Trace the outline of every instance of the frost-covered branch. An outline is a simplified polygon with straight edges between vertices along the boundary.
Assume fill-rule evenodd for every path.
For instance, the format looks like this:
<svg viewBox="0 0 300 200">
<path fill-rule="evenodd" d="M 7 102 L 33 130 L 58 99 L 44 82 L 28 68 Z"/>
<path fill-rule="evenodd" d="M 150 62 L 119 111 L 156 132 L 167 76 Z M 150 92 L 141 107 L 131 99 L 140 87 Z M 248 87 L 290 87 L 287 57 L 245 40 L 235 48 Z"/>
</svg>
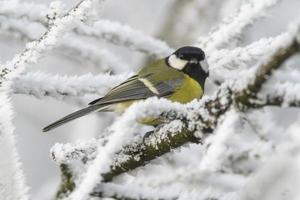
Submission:
<svg viewBox="0 0 300 200">
<path fill-rule="evenodd" d="M 12 199 L 29 200 L 28 191 L 29 188 L 26 184 L 23 171 L 22 166 L 18 152 L 14 132 L 14 127 L 12 123 L 13 112 L 10 100 L 7 95 L 8 91 L 3 91 L 4 89 L 0 87 L 0 111 L 1 115 L 0 120 L 0 164 L 1 168 L 0 173 L 0 195 L 2 199 Z"/>
<path fill-rule="evenodd" d="M 57 48 L 61 54 L 83 63 L 83 65 L 87 63 L 97 67 L 102 69 L 101 70 L 105 72 L 109 71 L 115 73 L 120 71 L 124 71 L 124 69 L 130 69 L 130 68 L 125 61 L 115 54 L 99 45 L 94 45 L 75 36 L 74 34 L 69 33 L 61 40 L 61 45 Z"/>
<path fill-rule="evenodd" d="M 173 50 L 164 42 L 147 35 L 146 34 L 132 28 L 127 25 L 123 25 L 117 22 L 113 22 L 108 20 L 99 20 L 90 26 L 83 23 L 79 24 L 76 28 L 72 29 L 75 36 L 94 38 L 98 40 L 103 40 L 115 44 L 119 46 L 124 46 L 133 50 L 145 53 L 159 57 L 165 56 Z M 46 7 L 42 5 L 38 5 L 30 3 L 22 3 L 12 4 L 8 1 L 0 2 L 0 15 L 6 16 L 6 18 L 16 18 L 14 19 L 23 18 L 27 18 L 27 20 L 38 23 L 46 28 L 48 27 L 48 19 L 45 13 L 49 13 L 49 11 Z M 27 36 L 28 34 L 22 33 L 23 29 L 13 26 L 16 24 L 9 24 L 7 20 L 5 23 L 4 27 L 7 28 L 11 26 L 21 32 L 21 34 Z"/>
<path fill-rule="evenodd" d="M 96 75 L 88 74 L 80 76 L 67 76 L 53 75 L 47 74 L 40 72 L 32 72 L 30 73 L 23 74 L 16 78 L 12 86 L 13 91 L 17 94 L 21 94 L 32 95 L 38 98 L 48 97 L 47 96 L 60 100 L 67 98 L 76 97 L 78 98 L 83 97 L 86 95 L 103 96 L 109 89 L 123 81 L 132 74 L 128 73 L 117 75 L 104 74 Z"/>
<path fill-rule="evenodd" d="M 158 128 L 146 139 L 144 144 L 142 137 L 141 136 L 139 142 L 135 142 L 126 146 L 124 146 L 114 159 L 109 171 L 102 174 L 102 180 L 106 182 L 111 180 L 118 175 L 144 165 L 150 161 L 164 154 L 189 142 L 200 142 L 204 136 L 201 132 L 207 133 L 211 132 L 217 122 L 217 120 L 221 114 L 225 112 L 228 107 L 230 99 L 230 95 L 226 87 L 219 91 L 213 99 L 202 100 L 200 104 L 196 108 L 195 103 L 191 104 L 189 110 L 183 110 L 184 106 L 179 104 L 176 106 L 169 102 L 170 103 L 164 102 L 167 100 L 159 100 L 162 102 L 156 102 L 155 105 L 159 105 L 163 111 L 167 112 L 170 108 L 177 110 L 177 117 L 180 117 L 180 120 L 175 120 L 172 112 L 166 114 L 162 117 L 171 121 L 170 123 Z M 129 109 L 127 117 L 139 109 L 139 115 L 146 115 L 141 111 L 143 111 L 149 114 L 148 109 L 153 106 L 153 100 L 149 100 L 142 104 Z M 198 114 L 198 108 L 204 108 Z M 162 112 L 155 113 L 157 115 Z M 126 121 L 126 125 L 130 122 Z M 59 196 L 63 196 L 63 194 L 59 194 Z M 60 191 L 64 191 L 62 188 Z"/>
<path fill-rule="evenodd" d="M 300 84 L 298 83 L 291 83 L 288 82 L 284 83 L 280 83 L 274 84 L 271 86 L 269 85 L 263 86 L 262 91 L 257 94 L 255 98 L 251 101 L 251 106 L 255 108 L 257 108 L 265 106 L 273 106 L 294 107 L 300 107 Z"/>
<path fill-rule="evenodd" d="M 94 37 L 98 39 L 104 40 L 114 44 L 124 46 L 128 48 L 133 50 L 138 51 L 152 55 L 156 57 L 163 57 L 167 55 L 173 51 L 165 42 L 155 39 L 150 36 L 148 36 L 140 31 L 135 30 L 130 27 L 126 25 L 122 25 L 119 23 L 106 20 L 100 20 L 96 22 L 90 27 L 83 25 L 75 29 L 76 33 L 81 34 L 85 36 L 90 36 Z"/>
<path fill-rule="evenodd" d="M 41 57 L 43 52 L 52 48 L 56 45 L 57 42 L 62 35 L 62 34 L 71 29 L 84 18 L 85 13 L 87 10 L 92 8 L 93 2 L 92 0 L 83 0 L 78 4 L 65 15 L 62 17 L 54 20 L 52 25 L 47 32 L 46 32 L 36 41 L 31 42 L 27 44 L 25 50 L 21 54 L 17 54 L 12 61 L 6 63 L 5 66 L 1 67 L 0 76 L 0 87 L 6 78 L 7 78 L 8 74 L 10 79 L 15 77 L 19 74 L 30 64 L 35 63 L 37 59 Z"/>
<path fill-rule="evenodd" d="M 283 44 L 281 48 L 280 47 L 272 57 L 267 60 L 269 61 L 259 67 L 251 81 L 245 88 L 236 93 L 235 98 L 236 103 L 243 107 L 249 108 L 250 107 L 251 109 L 251 98 L 255 98 L 256 94 L 260 91 L 263 85 L 266 81 L 273 71 L 282 66 L 283 62 L 299 51 L 299 44 L 295 37 L 292 37 Z"/>
<path fill-rule="evenodd" d="M 202 37 L 198 39 L 197 46 L 204 48 L 208 55 L 217 49 L 226 48 L 233 44 L 238 40 L 244 29 L 250 25 L 256 20 L 264 16 L 265 16 L 267 9 L 275 5 L 280 1 L 276 0 L 272 0 L 260 1 L 259 2 L 251 0 L 246 3 L 240 7 L 239 11 L 235 14 L 225 19 L 223 23 L 217 29 L 210 33 L 208 37 Z"/>
<path fill-rule="evenodd" d="M 67 33 L 59 42 L 56 48 L 60 54 L 70 57 L 74 60 L 84 63 L 92 64 L 95 66 L 100 67 L 103 71 L 107 70 L 116 71 L 116 69 L 123 69 L 127 68 L 126 62 L 123 61 L 111 52 L 95 44 L 85 40 L 81 37 L 73 33 Z M 28 20 L 35 17 L 29 15 L 28 18 L 14 18 L 7 16 L 7 12 L 6 15 L 0 13 L 0 30 L 5 33 L 7 32 L 11 35 L 15 35 L 16 37 L 24 39 L 26 41 L 30 41 L 38 39 L 46 29 L 47 27 L 46 25 L 34 22 Z M 44 7 L 42 6 L 31 6 L 34 8 Z M 24 2 L 26 11 L 26 5 L 29 6 Z M 35 13 L 35 11 L 32 12 Z"/>
<path fill-rule="evenodd" d="M 21 2 L 17 0 L 11 0 L 13 1 L 8 0 L 4 0 L 0 2 L 0 16 L 5 16 L 17 18 L 27 18 L 31 21 L 46 23 L 45 14 L 46 13 L 48 13 L 49 9 L 48 7 L 42 4 L 38 4 L 31 2 Z"/>
<path fill-rule="evenodd" d="M 255 67 L 262 60 L 267 59 L 270 55 L 276 51 L 277 47 L 285 43 L 291 36 L 290 32 L 285 32 L 275 37 L 267 38 L 263 38 L 246 46 L 242 47 L 238 47 L 231 50 L 227 49 L 221 49 L 216 51 L 211 55 L 209 55 L 208 61 L 210 65 L 210 77 L 216 82 L 220 83 L 226 80 L 231 79 L 236 79 L 242 76 L 247 73 L 249 69 Z"/>
</svg>

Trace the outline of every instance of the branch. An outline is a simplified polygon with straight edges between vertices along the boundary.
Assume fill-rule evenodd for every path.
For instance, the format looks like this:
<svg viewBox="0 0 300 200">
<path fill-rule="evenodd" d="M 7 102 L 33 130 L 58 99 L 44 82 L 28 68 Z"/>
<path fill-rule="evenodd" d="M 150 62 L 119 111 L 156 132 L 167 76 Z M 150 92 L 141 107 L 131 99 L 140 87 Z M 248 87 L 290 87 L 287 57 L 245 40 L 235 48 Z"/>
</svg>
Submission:
<svg viewBox="0 0 300 200">
<path fill-rule="evenodd" d="M 259 1 L 261 2 L 253 1 L 249 1 L 240 7 L 237 13 L 225 19 L 221 25 L 215 30 L 209 34 L 209 36 L 204 38 L 200 37 L 198 40 L 196 45 L 203 48 L 208 55 L 212 54 L 216 49 L 227 48 L 234 43 L 234 41 L 238 40 L 244 29 L 250 25 L 255 21 L 266 15 L 265 14 L 267 9 L 277 4 L 279 0 L 269 0 L 265 1 Z"/>
<path fill-rule="evenodd" d="M 168 55 L 172 50 L 166 43 L 160 40 L 156 39 L 130 27 L 129 26 L 107 20 L 99 20 L 91 26 L 81 23 L 77 27 L 73 29 L 73 33 L 77 36 L 84 37 L 90 37 L 94 38 L 98 40 L 103 40 L 108 42 L 119 46 L 123 46 L 133 50 L 149 54 L 158 57 L 162 57 Z M 48 18 L 44 15 L 49 12 L 45 6 L 36 4 L 26 3 L 11 4 L 9 1 L 0 2 L 0 17 L 1 14 L 11 18 L 22 18 L 26 17 L 30 21 L 36 22 L 42 24 L 46 29 L 48 26 Z"/>
<path fill-rule="evenodd" d="M 56 48 L 59 52 L 61 54 L 71 58 L 76 61 L 91 64 L 95 66 L 99 66 L 105 71 L 106 70 L 116 71 L 120 69 L 128 68 L 126 64 L 115 55 L 109 51 L 101 48 L 93 43 L 86 41 L 83 42 L 83 38 L 75 34 L 69 33 L 59 41 L 59 46 Z M 40 36 L 46 27 L 43 26 L 37 27 L 36 22 L 29 21 L 26 19 L 15 19 L 8 16 L 1 17 L 0 13 L 0 28 L 4 31 L 11 35 L 16 36 L 26 41 L 30 41 L 35 40 Z M 35 31 L 32 30 L 34 26 Z"/>
<path fill-rule="evenodd" d="M 25 50 L 21 54 L 17 54 L 12 61 L 6 63 L 2 68 L 0 72 L 0 86 L 2 85 L 4 80 L 8 78 L 11 79 L 18 76 L 28 65 L 37 62 L 37 59 L 41 57 L 43 52 L 50 49 L 54 46 L 61 35 L 68 30 L 72 29 L 76 24 L 77 22 L 80 23 L 86 11 L 92 8 L 92 0 L 83 0 L 78 4 L 65 15 L 61 18 L 55 19 L 50 29 L 41 36 L 39 40 L 33 42 L 27 43 Z"/>
<path fill-rule="evenodd" d="M 22 164 L 20 161 L 20 157 L 17 150 L 17 146 L 14 133 L 14 127 L 12 123 L 13 113 L 11 102 L 7 95 L 8 91 L 1 91 L 7 89 L 2 87 L 0 88 L 0 111 L 1 115 L 0 120 L 0 164 L 1 168 L 0 175 L 0 195 L 2 199 L 13 199 L 28 200 L 30 199 L 28 193 L 29 189 L 26 183 L 24 173 L 22 168 Z"/>
<path fill-rule="evenodd" d="M 70 33 L 68 33 L 62 40 L 60 46 L 57 48 L 61 54 L 72 58 L 72 59 L 82 63 L 87 63 L 100 68 L 105 72 L 109 71 L 112 73 L 116 73 L 122 71 L 125 69 L 130 69 L 130 68 L 125 61 L 107 49 L 103 49 L 100 45 L 95 44 L 82 39 L 75 35 Z"/>
<path fill-rule="evenodd" d="M 128 26 L 119 24 L 119 23 L 106 20 L 100 20 L 95 22 L 91 28 L 85 25 L 82 25 L 75 29 L 75 33 L 87 36 L 91 36 L 120 46 L 124 46 L 132 50 L 142 52 L 157 57 L 164 57 L 170 54 L 173 50 L 164 42 L 147 35 L 141 32 L 142 31 L 135 30 Z"/>
<path fill-rule="evenodd" d="M 258 69 L 252 82 L 249 83 L 244 89 L 239 91 L 235 93 L 235 102 L 242 108 L 251 108 L 252 106 L 251 99 L 255 97 L 257 93 L 261 90 L 262 86 L 266 81 L 273 71 L 282 66 L 283 62 L 285 61 L 293 55 L 299 52 L 299 44 L 295 38 L 292 38 L 292 41 L 286 41 L 286 46 L 279 49 L 277 51 L 269 60 L 268 62 L 264 64 Z"/>
<path fill-rule="evenodd" d="M 211 55 L 209 55 L 208 61 L 210 65 L 210 78 L 219 83 L 219 84 L 229 79 L 238 79 L 244 73 L 249 73 L 249 69 L 256 67 L 260 62 L 261 60 L 265 60 L 276 51 L 276 49 L 288 40 L 292 36 L 288 31 L 277 36 L 269 38 L 263 38 L 246 46 L 242 47 L 238 47 L 231 50 L 225 49 L 217 50 Z"/>
<path fill-rule="evenodd" d="M 273 85 L 267 85 L 263 86 L 262 91 L 257 94 L 252 100 L 251 98 L 251 107 L 254 108 L 260 108 L 266 106 L 273 106 L 294 107 L 300 107 L 300 98 L 299 93 L 300 89 L 300 85 L 299 83 L 295 84 L 287 82 L 288 83 L 276 83 L 278 84 L 273 83 Z"/>
<path fill-rule="evenodd" d="M 177 110 L 177 114 L 176 117 L 172 111 L 167 113 L 162 117 L 173 121 L 172 122 L 155 130 L 155 132 L 148 137 L 145 143 L 142 142 L 142 138 L 140 137 L 140 142 L 127 145 L 129 146 L 124 146 L 123 150 L 118 153 L 114 159 L 109 171 L 102 174 L 102 180 L 106 182 L 111 180 L 116 176 L 128 171 L 147 164 L 150 161 L 164 154 L 189 142 L 197 143 L 203 139 L 207 133 L 211 132 L 216 124 L 219 117 L 221 115 L 229 108 L 230 102 L 230 93 L 228 93 L 228 89 L 224 86 L 213 98 L 207 100 L 203 99 L 199 105 L 195 108 L 195 104 L 191 104 L 189 109 L 183 112 L 183 105 L 177 104 L 177 106 L 170 102 L 166 104 L 167 100 L 161 99 L 160 102 L 148 100 L 142 104 L 130 107 L 126 112 L 127 117 L 133 115 L 133 113 L 137 113 L 142 116 L 145 116 L 143 112 L 148 111 L 153 105 L 148 102 L 155 102 L 158 107 L 158 104 L 163 111 L 170 111 L 169 106 L 171 106 L 173 111 Z M 126 133 L 127 137 L 131 133 L 125 132 L 122 124 L 129 124 L 129 123 L 123 115 L 124 122 L 122 123 L 122 120 L 117 121 L 116 126 L 122 134 Z M 104 150 L 98 150 L 101 152 L 101 156 L 98 155 L 93 162 L 99 159 L 105 163 L 102 151 Z M 82 191 L 78 192 L 78 187 L 76 195 L 72 195 L 72 198 L 82 197 Z M 114 136 L 120 141 L 126 141 L 126 139 L 121 139 L 120 136 Z M 178 117 L 180 112 L 180 120 L 175 120 L 172 118 Z M 57 195 L 61 197 L 66 195 L 66 193 L 62 194 L 61 193 Z M 202 108 L 199 115 L 197 107 Z M 81 154 L 80 160 L 86 156 Z M 101 169 L 93 165 L 93 169 Z M 56 157 L 54 152 L 52 150 L 52 155 Z M 131 116 L 130 120 L 135 121 Z M 176 123 L 177 128 L 173 129 Z M 199 131 L 204 131 L 204 135 Z M 63 151 L 54 151 L 58 153 Z M 61 187 L 66 188 L 63 184 Z M 135 112 L 139 109 L 139 113 Z M 150 116 L 148 112 L 146 116 Z M 205 115 L 209 112 L 209 116 Z M 88 172 L 91 165 L 87 169 Z M 102 147 L 105 149 L 106 146 Z"/>
<path fill-rule="evenodd" d="M 46 74 L 41 72 L 32 72 L 30 73 L 23 74 L 16 78 L 12 86 L 14 93 L 19 94 L 33 95 L 37 98 L 50 97 L 60 100 L 63 100 L 76 97 L 77 98 L 81 98 L 89 95 L 98 96 L 102 96 L 110 89 L 114 86 L 120 83 L 130 76 L 130 73 L 126 73 L 118 75 L 102 74 L 95 76 L 88 74 L 80 76 L 63 76 Z"/>
</svg>

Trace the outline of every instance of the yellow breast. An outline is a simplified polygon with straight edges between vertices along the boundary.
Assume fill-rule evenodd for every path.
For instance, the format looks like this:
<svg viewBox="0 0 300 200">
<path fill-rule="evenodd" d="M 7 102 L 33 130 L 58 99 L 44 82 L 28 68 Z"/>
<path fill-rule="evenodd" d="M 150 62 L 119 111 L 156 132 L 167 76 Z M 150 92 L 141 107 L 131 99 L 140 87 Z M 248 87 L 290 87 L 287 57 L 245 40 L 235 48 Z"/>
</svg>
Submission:
<svg viewBox="0 0 300 200">
<path fill-rule="evenodd" d="M 184 78 L 182 86 L 171 95 L 168 99 L 175 102 L 186 103 L 187 103 L 195 99 L 201 98 L 203 94 L 203 90 L 201 86 L 200 86 L 198 82 L 191 78 L 187 75 L 184 75 Z"/>
</svg>

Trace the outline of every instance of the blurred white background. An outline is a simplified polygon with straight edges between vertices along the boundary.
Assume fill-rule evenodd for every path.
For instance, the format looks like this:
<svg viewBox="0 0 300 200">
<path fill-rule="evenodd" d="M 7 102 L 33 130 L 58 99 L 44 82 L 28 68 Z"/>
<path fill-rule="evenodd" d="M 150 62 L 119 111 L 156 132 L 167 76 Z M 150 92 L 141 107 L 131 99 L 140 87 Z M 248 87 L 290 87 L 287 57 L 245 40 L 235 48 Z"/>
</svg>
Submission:
<svg viewBox="0 0 300 200">
<path fill-rule="evenodd" d="M 49 150 L 56 142 L 64 143 L 80 140 L 86 140 L 96 135 L 97 131 L 101 130 L 109 124 L 114 116 L 114 114 L 94 114 L 80 119 L 54 130 L 49 133 L 43 133 L 41 130 L 44 126 L 57 119 L 83 106 L 75 101 L 58 101 L 50 97 L 39 99 L 35 97 L 24 95 L 14 94 L 12 99 L 15 111 L 14 123 L 16 127 L 17 147 L 23 164 L 27 182 L 31 189 L 30 190 L 33 199 L 40 199 L 46 194 L 53 195 L 55 192 L 60 179 L 58 166 L 50 159 Z M 172 11 L 170 8 L 174 1 L 170 0 L 165 1 L 157 0 L 112 0 L 103 2 L 99 7 L 99 12 L 102 19 L 108 19 L 124 23 L 149 35 L 163 39 L 166 37 L 160 32 L 163 30 L 167 17 Z M 283 0 L 279 5 L 273 8 L 268 12 L 268 16 L 248 28 L 240 39 L 240 45 L 246 45 L 262 37 L 274 36 L 279 34 L 286 30 L 288 24 L 299 16 L 300 0 Z M 96 74 L 101 72 L 98 67 L 86 62 L 78 62 L 61 55 L 54 50 L 48 54 L 29 70 L 47 72 L 52 74 L 69 75 L 78 75 L 88 73 Z M 218 1 L 220 9 L 215 13 L 210 14 L 211 19 L 205 19 L 193 18 L 187 20 L 198 26 L 193 28 L 196 33 L 185 41 L 181 40 L 169 42 L 171 46 L 175 48 L 181 46 L 191 44 L 201 35 L 205 36 L 211 28 L 219 23 L 225 17 L 233 13 L 243 1 L 236 0 Z M 97 45 L 102 48 L 107 48 L 117 55 L 123 63 L 131 68 L 129 69 L 121 69 L 115 73 L 119 73 L 125 71 L 134 71 L 140 66 L 144 64 L 146 58 L 149 58 L 144 54 L 135 52 L 123 47 L 117 47 L 111 44 L 99 41 Z M 25 42 L 10 35 L 0 32 L 0 59 L 2 63 L 13 58 L 13 56 L 24 48 Z M 295 118 L 299 118 L 299 112 L 294 111 L 289 111 L 289 109 L 277 109 L 273 108 L 268 111 L 272 113 L 280 112 L 277 121 L 283 123 L 291 123 Z M 182 27 L 180 18 L 176 22 L 176 31 L 184 33 L 186 22 Z M 26 0 L 35 3 L 49 5 L 51 0 Z M 69 9 L 78 1 L 68 0 L 63 1 Z M 206 12 L 215 12 L 214 8 Z M 283 119 L 280 115 L 288 116 Z M 41 31 L 37 28 L 37 32 Z"/>
</svg>

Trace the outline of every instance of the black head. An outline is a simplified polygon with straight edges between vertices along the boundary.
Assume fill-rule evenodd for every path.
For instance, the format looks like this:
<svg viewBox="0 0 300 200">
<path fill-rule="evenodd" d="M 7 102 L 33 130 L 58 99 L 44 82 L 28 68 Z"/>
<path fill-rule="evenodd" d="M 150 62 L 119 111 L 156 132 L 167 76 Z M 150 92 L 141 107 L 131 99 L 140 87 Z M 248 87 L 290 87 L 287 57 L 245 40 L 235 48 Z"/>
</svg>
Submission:
<svg viewBox="0 0 300 200">
<path fill-rule="evenodd" d="M 183 60 L 192 61 L 199 61 L 199 62 L 205 59 L 205 53 L 200 48 L 189 46 L 185 46 L 180 48 L 176 51 L 174 53 L 177 57 Z"/>
<path fill-rule="evenodd" d="M 196 47 L 188 46 L 184 46 L 186 47 L 182 47 L 177 50 L 172 54 L 166 58 L 166 63 L 171 67 L 183 72 L 188 75 L 192 78 L 196 80 L 202 85 L 203 85 L 205 80 L 208 76 L 209 72 L 208 69 L 208 65 L 206 60 L 204 51 L 201 49 Z"/>
</svg>

